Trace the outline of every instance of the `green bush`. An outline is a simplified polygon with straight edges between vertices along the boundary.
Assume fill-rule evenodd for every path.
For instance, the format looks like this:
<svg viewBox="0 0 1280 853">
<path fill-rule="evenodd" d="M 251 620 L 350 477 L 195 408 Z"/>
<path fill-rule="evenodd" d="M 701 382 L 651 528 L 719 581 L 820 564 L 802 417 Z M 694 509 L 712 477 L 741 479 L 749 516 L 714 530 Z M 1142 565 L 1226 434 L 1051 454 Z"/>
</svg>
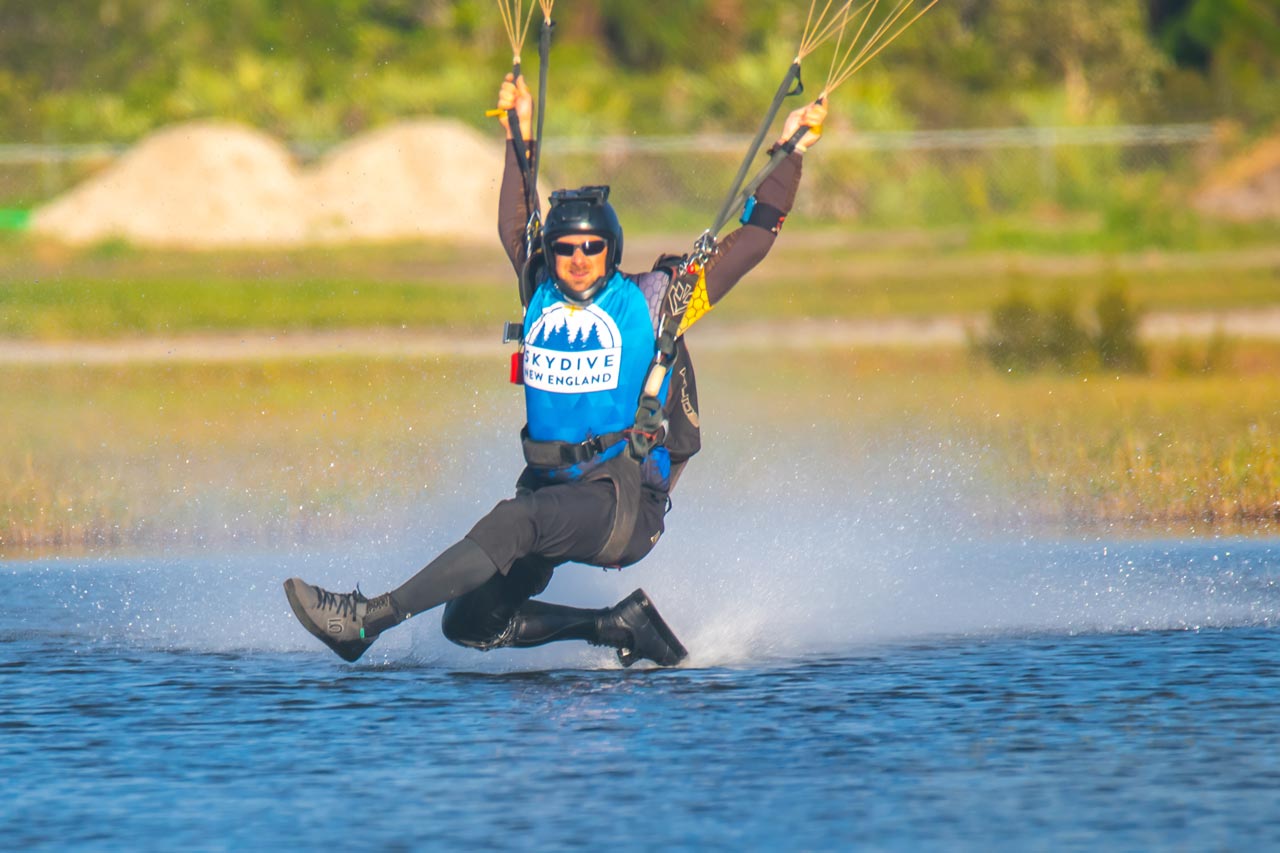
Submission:
<svg viewBox="0 0 1280 853">
<path fill-rule="evenodd" d="M 1146 355 L 1138 339 L 1138 313 L 1131 305 L 1121 285 L 1113 282 L 1099 296 L 1096 310 L 1098 327 L 1095 342 L 1100 365 L 1106 369 L 1127 372 L 1144 372 L 1147 365 Z"/>
<path fill-rule="evenodd" d="M 1065 373 L 1079 373 L 1097 369 L 1126 372 L 1144 372 L 1147 368 L 1146 353 L 1138 338 L 1139 313 L 1131 304 L 1120 283 L 1108 284 L 1098 297 L 1092 322 L 1087 326 L 1080 320 L 1071 293 L 1062 290 L 1043 309 L 1034 304 L 1022 289 L 1016 288 L 992 310 L 989 328 L 985 336 L 975 341 L 974 349 L 1000 371 L 1011 373 L 1024 373 L 1049 368 Z"/>
</svg>

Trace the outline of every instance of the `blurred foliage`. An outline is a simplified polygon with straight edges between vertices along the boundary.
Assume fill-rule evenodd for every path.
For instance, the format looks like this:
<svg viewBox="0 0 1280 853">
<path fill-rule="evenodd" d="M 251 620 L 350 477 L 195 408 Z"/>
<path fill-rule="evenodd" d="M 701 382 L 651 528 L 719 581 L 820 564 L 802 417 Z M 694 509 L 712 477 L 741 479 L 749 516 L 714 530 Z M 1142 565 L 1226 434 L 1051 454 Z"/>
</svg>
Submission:
<svg viewBox="0 0 1280 853">
<path fill-rule="evenodd" d="M 288 138 L 337 138 L 410 114 L 437 113 L 478 123 L 511 56 L 494 2 L 479 0 L 215 0 L 194 4 L 181 0 L 0 0 L 0 134 L 10 141 L 130 140 L 161 124 L 204 116 L 241 120 Z M 1280 8 L 1267 0 L 946 0 L 854 79 L 846 102 L 858 126 L 930 127 L 1231 117 L 1261 127 L 1280 118 Z M 791 58 L 809 6 L 804 0 L 749 2 L 742 0 L 573 0 L 558 7 L 548 133 L 743 131 L 752 127 Z M 820 51 L 805 67 L 809 92 L 817 93 L 830 56 Z M 523 55 L 529 71 L 536 71 L 536 22 Z M 1045 103 L 1060 104 L 1045 116 Z"/>
<path fill-rule="evenodd" d="M 1140 372 L 1146 369 L 1147 357 L 1138 339 L 1139 313 L 1131 304 L 1121 284 L 1112 282 L 1098 298 L 1096 309 L 1098 330 L 1094 341 L 1100 366 L 1107 370 L 1127 372 Z"/>
<path fill-rule="evenodd" d="M 1121 281 L 1112 281 L 1105 286 L 1097 298 L 1093 321 L 1088 326 L 1079 319 L 1073 295 L 1061 290 L 1043 309 L 1036 306 L 1023 290 L 1015 289 L 992 310 L 989 330 L 973 346 L 996 368 L 1010 374 L 1026 373 L 1049 367 L 1064 373 L 1078 373 L 1099 369 L 1115 373 L 1140 373 L 1147 369 L 1147 355 L 1139 339 L 1139 313 L 1132 305 Z"/>
</svg>

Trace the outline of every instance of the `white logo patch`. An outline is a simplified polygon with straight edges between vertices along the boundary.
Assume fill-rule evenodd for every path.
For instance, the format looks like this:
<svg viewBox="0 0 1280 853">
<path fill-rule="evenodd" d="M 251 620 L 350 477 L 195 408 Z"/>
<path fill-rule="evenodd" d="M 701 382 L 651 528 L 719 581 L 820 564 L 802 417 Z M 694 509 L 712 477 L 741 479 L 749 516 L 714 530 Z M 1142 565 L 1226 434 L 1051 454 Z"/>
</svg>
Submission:
<svg viewBox="0 0 1280 853">
<path fill-rule="evenodd" d="M 615 323 L 609 315 L 593 305 L 583 307 L 561 302 L 548 307 L 533 324 L 526 338 L 523 367 L 525 383 L 530 387 L 555 393 L 576 393 L 587 391 L 615 389 L 618 385 L 622 353 L 621 336 Z"/>
</svg>

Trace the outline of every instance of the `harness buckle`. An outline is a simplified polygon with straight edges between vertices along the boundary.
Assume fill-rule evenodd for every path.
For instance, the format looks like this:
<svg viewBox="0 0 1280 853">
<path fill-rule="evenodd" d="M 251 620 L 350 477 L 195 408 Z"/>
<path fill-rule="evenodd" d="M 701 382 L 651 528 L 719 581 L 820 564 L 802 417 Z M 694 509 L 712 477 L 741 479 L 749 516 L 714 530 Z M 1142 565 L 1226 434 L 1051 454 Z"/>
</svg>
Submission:
<svg viewBox="0 0 1280 853">
<path fill-rule="evenodd" d="M 606 450 L 602 436 L 593 436 L 579 443 L 559 443 L 559 452 L 561 467 L 576 465 L 586 462 Z"/>
<path fill-rule="evenodd" d="M 523 343 L 523 323 L 519 322 L 505 321 L 503 328 L 503 334 L 502 343 L 509 343 L 514 342 Z"/>
<path fill-rule="evenodd" d="M 639 403 L 633 427 L 624 431 L 628 441 L 628 450 L 634 459 L 638 461 L 643 460 L 655 446 L 663 440 L 668 423 L 663 408 L 662 402 L 653 396 L 643 395 Z"/>
<path fill-rule="evenodd" d="M 601 453 L 605 450 L 601 436 L 593 436 L 580 443 L 579 447 L 586 451 L 588 455 L 583 459 L 578 461 L 583 461 Z"/>
<path fill-rule="evenodd" d="M 696 275 L 699 268 L 705 265 L 716 253 L 718 249 L 718 243 L 714 234 L 709 230 L 703 232 L 695 242 L 694 249 L 688 258 L 688 262 L 683 270 L 684 274 Z"/>
</svg>

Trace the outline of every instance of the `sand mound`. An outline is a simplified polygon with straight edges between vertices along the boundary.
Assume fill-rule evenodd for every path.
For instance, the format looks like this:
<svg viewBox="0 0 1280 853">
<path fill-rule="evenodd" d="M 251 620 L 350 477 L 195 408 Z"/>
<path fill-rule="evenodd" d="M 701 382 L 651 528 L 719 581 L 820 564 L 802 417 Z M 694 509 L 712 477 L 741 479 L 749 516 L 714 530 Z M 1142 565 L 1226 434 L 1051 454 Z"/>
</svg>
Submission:
<svg viewBox="0 0 1280 853">
<path fill-rule="evenodd" d="M 1208 179 L 1194 199 L 1195 208 L 1204 214 L 1234 221 L 1248 222 L 1271 219 L 1280 219 L 1280 136 L 1262 141 L 1226 164 Z"/>
<path fill-rule="evenodd" d="M 330 152 L 303 180 L 305 196 L 311 201 L 311 235 L 322 240 L 382 240 L 414 238 L 444 238 L 485 244 L 496 241 L 497 206 L 504 154 L 502 143 L 454 121 L 422 120 L 398 124 L 362 135 Z"/>
<path fill-rule="evenodd" d="M 230 124 L 198 122 L 165 129 L 148 136 L 111 167 L 34 213 L 32 230 L 81 245 L 116 237 L 142 245 L 201 248 L 240 245 L 297 243 L 305 232 L 297 214 L 300 204 L 297 168 L 289 150 L 270 137 L 252 129 Z"/>
<path fill-rule="evenodd" d="M 80 245 L 117 237 L 139 245 L 202 248 L 431 238 L 488 244 L 495 244 L 498 195 L 504 156 L 504 145 L 459 123 L 445 120 L 420 120 L 378 129 L 341 145 L 308 170 L 301 170 L 285 147 L 268 136 L 241 126 L 201 122 L 170 128 L 147 137 L 109 169 L 34 213 L 32 230 Z"/>
</svg>

